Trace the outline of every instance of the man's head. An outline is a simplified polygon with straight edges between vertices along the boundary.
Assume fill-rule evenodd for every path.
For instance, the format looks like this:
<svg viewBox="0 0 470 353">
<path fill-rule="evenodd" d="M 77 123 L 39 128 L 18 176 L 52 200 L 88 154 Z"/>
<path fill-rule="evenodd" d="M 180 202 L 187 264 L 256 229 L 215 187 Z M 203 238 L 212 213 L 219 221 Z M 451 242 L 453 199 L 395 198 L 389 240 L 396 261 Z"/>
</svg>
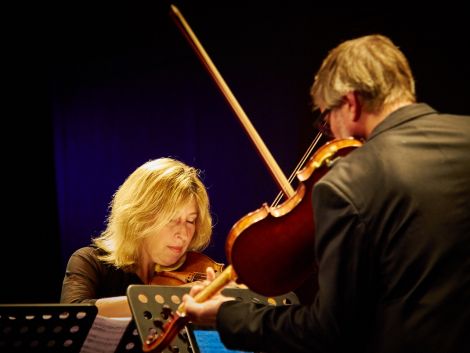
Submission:
<svg viewBox="0 0 470 353">
<path fill-rule="evenodd" d="M 358 121 L 361 114 L 366 113 L 374 115 L 379 115 L 391 107 L 412 103 L 416 101 L 415 92 L 415 82 L 408 61 L 399 48 L 395 46 L 390 39 L 382 35 L 369 35 L 343 42 L 331 51 L 324 60 L 316 75 L 310 91 L 315 108 L 328 113 L 322 114 L 332 123 L 335 116 L 335 111 L 340 109 L 344 104 L 355 104 L 352 118 Z M 337 138 L 347 134 L 351 135 L 355 132 L 366 134 L 359 131 L 355 131 L 358 126 L 354 126 L 353 131 L 338 131 L 351 128 L 346 126 L 336 128 L 340 136 L 335 131 L 333 123 L 331 127 Z"/>
</svg>

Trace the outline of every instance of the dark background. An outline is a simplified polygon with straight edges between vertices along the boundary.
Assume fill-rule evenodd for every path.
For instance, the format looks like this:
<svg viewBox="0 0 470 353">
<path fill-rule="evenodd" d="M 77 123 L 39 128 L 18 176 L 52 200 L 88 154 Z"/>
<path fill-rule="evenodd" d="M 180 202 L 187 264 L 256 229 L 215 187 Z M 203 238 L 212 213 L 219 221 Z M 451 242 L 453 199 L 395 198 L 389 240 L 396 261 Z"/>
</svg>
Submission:
<svg viewBox="0 0 470 353">
<path fill-rule="evenodd" d="M 201 169 L 209 191 L 214 219 L 213 242 L 205 252 L 219 262 L 226 262 L 224 247 L 227 234 L 236 221 L 265 202 L 271 204 L 279 189 L 224 98 L 168 14 L 168 4 L 164 2 L 129 2 L 102 5 L 77 2 L 64 5 L 27 5 L 4 13 L 10 19 L 3 48 L 4 63 L 3 148 L 3 195 L 4 225 L 1 246 L 1 303 L 58 302 L 66 260 L 76 248 L 86 245 L 103 230 L 109 202 L 117 188 L 132 171 L 147 160 L 170 155 Z M 308 91 L 316 71 L 329 50 L 344 40 L 370 33 L 381 33 L 389 36 L 407 54 L 416 79 L 418 100 L 427 102 L 440 111 L 469 115 L 469 81 L 468 26 L 460 9 L 441 11 L 429 9 L 423 14 L 373 9 L 319 8 L 315 4 L 271 2 L 254 6 L 251 2 L 193 1 L 174 1 L 186 19 L 285 174 L 290 174 L 315 134 Z"/>
</svg>

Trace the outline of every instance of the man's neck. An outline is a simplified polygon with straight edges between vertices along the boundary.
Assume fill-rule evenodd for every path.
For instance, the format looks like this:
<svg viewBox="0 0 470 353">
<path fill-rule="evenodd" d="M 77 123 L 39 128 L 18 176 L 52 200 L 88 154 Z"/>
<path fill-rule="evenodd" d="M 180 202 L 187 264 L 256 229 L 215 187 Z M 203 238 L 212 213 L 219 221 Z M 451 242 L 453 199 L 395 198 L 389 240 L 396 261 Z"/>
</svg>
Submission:
<svg viewBox="0 0 470 353">
<path fill-rule="evenodd" d="M 408 105 L 413 104 L 413 102 L 406 100 L 408 101 L 402 101 L 391 104 L 386 105 L 378 112 L 371 113 L 363 112 L 365 119 L 365 137 L 368 138 L 371 133 L 379 123 L 380 123 L 384 120 L 391 114 L 398 109 Z"/>
</svg>

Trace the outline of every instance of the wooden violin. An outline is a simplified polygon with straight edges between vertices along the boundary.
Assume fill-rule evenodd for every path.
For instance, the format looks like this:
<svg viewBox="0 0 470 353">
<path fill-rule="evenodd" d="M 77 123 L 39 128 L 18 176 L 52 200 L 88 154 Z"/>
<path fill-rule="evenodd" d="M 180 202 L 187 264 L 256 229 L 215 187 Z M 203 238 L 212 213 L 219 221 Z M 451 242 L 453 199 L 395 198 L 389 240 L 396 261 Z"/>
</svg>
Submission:
<svg viewBox="0 0 470 353">
<path fill-rule="evenodd" d="M 218 275 L 223 270 L 224 264 L 216 262 L 208 256 L 202 253 L 193 251 L 188 251 L 186 254 L 186 258 L 183 264 L 177 269 L 173 271 L 162 271 L 156 272 L 149 284 L 154 285 L 167 285 L 174 286 L 185 285 L 196 281 L 200 281 L 206 279 L 206 268 L 211 266 Z"/>
<path fill-rule="evenodd" d="M 317 273 L 317 265 L 314 258 L 315 248 L 315 222 L 311 198 L 314 184 L 333 166 L 336 161 L 363 144 L 359 141 L 351 138 L 330 141 L 317 150 L 303 169 L 298 172 L 297 177 L 299 181 L 295 194 L 280 205 L 271 208 L 266 204 L 242 218 L 234 225 L 229 233 L 226 243 L 226 252 L 229 262 L 236 270 L 238 281 L 248 286 L 251 290 L 266 296 L 274 296 L 297 290 L 313 274 Z M 316 284 L 310 279 L 309 288 L 313 293 L 297 292 L 300 302 L 306 303 L 311 301 L 317 289 Z"/>
</svg>

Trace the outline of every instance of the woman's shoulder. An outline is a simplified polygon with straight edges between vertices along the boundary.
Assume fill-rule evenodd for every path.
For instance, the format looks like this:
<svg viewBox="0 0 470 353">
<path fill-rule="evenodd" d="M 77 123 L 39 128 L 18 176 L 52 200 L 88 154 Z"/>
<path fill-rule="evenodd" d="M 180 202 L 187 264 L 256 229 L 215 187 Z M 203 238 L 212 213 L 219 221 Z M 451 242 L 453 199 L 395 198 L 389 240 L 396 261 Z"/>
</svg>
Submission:
<svg viewBox="0 0 470 353">
<path fill-rule="evenodd" d="M 95 246 L 91 245 L 89 245 L 77 249 L 73 252 L 72 256 L 80 256 L 91 257 L 89 256 L 95 257 L 101 254 L 102 251 Z"/>
<path fill-rule="evenodd" d="M 68 265 L 69 268 L 82 268 L 93 269 L 94 271 L 103 272 L 109 271 L 110 266 L 107 265 L 98 257 L 104 253 L 102 250 L 93 245 L 90 245 L 79 248 L 73 252 L 69 260 Z"/>
<path fill-rule="evenodd" d="M 104 251 L 100 249 L 93 245 L 90 245 L 79 248 L 72 253 L 71 258 L 76 260 L 89 262 L 90 263 L 94 263 L 101 264 L 102 262 L 99 258 L 99 256 L 104 254 Z"/>
</svg>

